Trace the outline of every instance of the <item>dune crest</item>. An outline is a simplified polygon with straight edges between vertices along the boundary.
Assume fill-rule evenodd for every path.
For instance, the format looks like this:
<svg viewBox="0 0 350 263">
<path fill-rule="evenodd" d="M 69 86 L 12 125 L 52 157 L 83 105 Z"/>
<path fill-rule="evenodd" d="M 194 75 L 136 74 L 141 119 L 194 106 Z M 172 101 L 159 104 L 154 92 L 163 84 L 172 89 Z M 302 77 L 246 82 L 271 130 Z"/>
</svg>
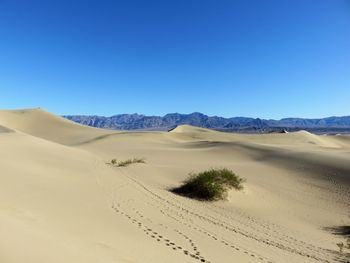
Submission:
<svg viewBox="0 0 350 263">
<path fill-rule="evenodd" d="M 113 132 L 111 131 L 84 126 L 68 120 L 62 117 L 53 114 L 43 109 L 36 109 L 8 110 L 0 110 L 0 123 L 11 129 L 14 129 L 37 137 L 64 144 L 68 144 L 75 143 L 81 140 L 83 141 L 96 136 L 111 133 Z"/>
<path fill-rule="evenodd" d="M 215 132 L 215 131 L 208 129 L 198 127 L 190 125 L 180 125 L 178 126 L 170 131 L 170 132 L 175 133 L 186 133 L 203 132 Z"/>
</svg>

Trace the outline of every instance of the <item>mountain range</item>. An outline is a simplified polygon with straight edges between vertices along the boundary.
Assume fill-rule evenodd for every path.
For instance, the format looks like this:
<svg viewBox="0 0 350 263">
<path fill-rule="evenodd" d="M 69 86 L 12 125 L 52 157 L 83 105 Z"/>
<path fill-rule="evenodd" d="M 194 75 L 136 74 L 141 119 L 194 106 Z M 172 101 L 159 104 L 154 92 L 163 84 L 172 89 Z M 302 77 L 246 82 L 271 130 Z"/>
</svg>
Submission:
<svg viewBox="0 0 350 263">
<path fill-rule="evenodd" d="M 286 118 L 278 120 L 242 117 L 237 117 L 227 118 L 215 116 L 208 116 L 199 112 L 195 112 L 190 114 L 171 113 L 163 116 L 148 116 L 140 114 L 122 114 L 114 115 L 109 117 L 92 115 L 68 115 L 62 116 L 68 119 L 81 124 L 94 127 L 123 130 L 169 130 L 179 125 L 187 124 L 200 127 L 231 132 L 258 133 L 281 132 L 300 130 L 306 130 L 317 133 L 346 133 L 350 132 L 350 116 L 336 117 L 330 117 L 317 119 L 295 118 Z"/>
</svg>

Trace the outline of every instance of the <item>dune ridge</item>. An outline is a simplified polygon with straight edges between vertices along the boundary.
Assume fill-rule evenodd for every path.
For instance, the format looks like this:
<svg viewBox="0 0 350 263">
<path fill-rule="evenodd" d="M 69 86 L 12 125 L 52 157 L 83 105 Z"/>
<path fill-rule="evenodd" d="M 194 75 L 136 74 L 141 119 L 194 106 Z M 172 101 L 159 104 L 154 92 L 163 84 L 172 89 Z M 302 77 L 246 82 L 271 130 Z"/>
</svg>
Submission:
<svg viewBox="0 0 350 263">
<path fill-rule="evenodd" d="M 40 109 L 0 112 L 0 241 L 0 261 L 12 263 L 33 262 L 165 262 L 230 262 L 347 262 L 350 257 L 349 252 L 339 253 L 336 243 L 346 240 L 344 235 L 333 235 L 334 230 L 350 225 L 350 139 L 346 136 L 319 136 L 304 131 L 285 134 L 269 134 L 261 135 L 224 133 L 186 125 L 180 126 L 169 132 L 124 132 L 105 130 L 82 126 Z M 167 190 L 178 185 L 192 172 L 199 172 L 213 167 L 228 167 L 247 180 L 243 192 L 230 191 L 228 200 L 211 203 L 197 201 L 176 195 Z M 105 164 L 112 159 L 124 160 L 133 157 L 146 158 L 146 164 L 134 164 L 124 168 L 117 168 Z"/>
<path fill-rule="evenodd" d="M 0 110 L 0 124 L 25 133 L 38 137 L 63 144 L 75 143 L 95 136 L 111 133 L 111 131 L 84 126 L 53 114 L 43 109 L 38 108 L 36 109 L 6 110 Z"/>
</svg>

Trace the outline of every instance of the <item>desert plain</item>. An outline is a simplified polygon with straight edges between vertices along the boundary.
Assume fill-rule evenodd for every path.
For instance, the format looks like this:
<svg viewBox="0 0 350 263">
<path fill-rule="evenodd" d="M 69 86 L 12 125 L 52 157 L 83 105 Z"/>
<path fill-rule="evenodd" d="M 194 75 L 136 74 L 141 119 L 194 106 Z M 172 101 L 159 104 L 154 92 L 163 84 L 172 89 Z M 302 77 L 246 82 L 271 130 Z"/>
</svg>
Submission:
<svg viewBox="0 0 350 263">
<path fill-rule="evenodd" d="M 269 263 L 274 262 L 350 262 L 350 250 L 345 249 L 340 253 L 337 244 L 346 241 L 350 227 L 350 135 L 333 136 L 312 134 L 304 131 L 282 134 L 237 134 L 220 132 L 186 125 L 180 126 L 169 132 L 141 132 L 106 130 L 79 125 L 41 109 L 0 110 L 0 263 L 97 263 L 134 262 L 147 263 L 196 262 L 217 263 L 236 262 L 240 263 L 251 262 Z M 229 168 L 246 180 L 242 191 L 230 190 L 226 200 L 211 202 L 198 201 L 172 193 L 168 190 L 179 185 L 191 174 L 212 168 Z M 132 164 L 126 167 L 115 167 L 109 164 L 112 159 L 125 160 L 131 158 L 145 158 L 145 163 Z"/>
</svg>

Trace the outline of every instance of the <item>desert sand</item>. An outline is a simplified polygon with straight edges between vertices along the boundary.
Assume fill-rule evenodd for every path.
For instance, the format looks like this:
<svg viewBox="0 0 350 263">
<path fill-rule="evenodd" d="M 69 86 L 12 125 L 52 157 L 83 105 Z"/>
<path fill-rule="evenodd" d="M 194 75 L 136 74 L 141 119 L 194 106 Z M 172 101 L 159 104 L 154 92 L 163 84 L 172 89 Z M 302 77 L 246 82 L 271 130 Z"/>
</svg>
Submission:
<svg viewBox="0 0 350 263">
<path fill-rule="evenodd" d="M 250 135 L 225 133 L 184 125 L 169 132 L 129 132 L 98 129 L 82 126 L 40 109 L 0 111 L 0 263 L 76 263 L 147 262 L 151 263 L 176 262 L 262 262 L 348 262 L 350 258 L 349 249 L 340 254 L 336 244 L 345 240 L 345 235 L 335 235 L 345 226 L 350 226 L 350 136 L 317 136 L 304 131 L 285 134 Z M 227 201 L 203 202 L 172 194 L 169 189 L 180 184 L 190 173 L 226 166 L 247 180 L 242 191 L 230 191 Z M 127 167 L 113 167 L 107 164 L 111 159 L 125 160 L 134 157 L 146 158 L 146 164 L 133 164 Z"/>
</svg>

